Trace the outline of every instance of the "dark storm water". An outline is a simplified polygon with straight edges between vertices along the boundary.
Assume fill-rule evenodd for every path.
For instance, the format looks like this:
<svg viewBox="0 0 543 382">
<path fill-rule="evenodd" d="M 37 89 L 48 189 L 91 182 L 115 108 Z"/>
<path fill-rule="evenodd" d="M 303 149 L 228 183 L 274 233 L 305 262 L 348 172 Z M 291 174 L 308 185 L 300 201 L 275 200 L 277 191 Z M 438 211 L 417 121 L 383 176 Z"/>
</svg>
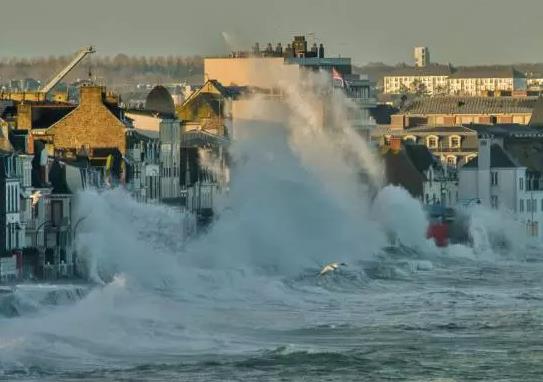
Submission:
<svg viewBox="0 0 543 382">
<path fill-rule="evenodd" d="M 458 258 L 448 254 L 428 260 L 388 257 L 361 264 L 349 265 L 348 269 L 324 278 L 317 278 L 311 270 L 297 277 L 269 279 L 269 285 L 247 293 L 240 299 L 221 302 L 208 295 L 209 303 L 191 317 L 216 316 L 204 328 L 210 334 L 205 346 L 196 348 L 184 341 L 196 341 L 190 337 L 168 338 L 170 321 L 147 321 L 136 324 L 128 320 L 122 325 L 135 326 L 128 332 L 131 336 L 150 335 L 155 341 L 152 347 L 133 350 L 129 344 L 123 345 L 121 335 L 118 345 L 111 347 L 90 335 L 86 340 L 56 333 L 51 335 L 46 328 L 34 330 L 29 344 L 9 345 L 7 329 L 0 330 L 0 357 L 13 352 L 10 361 L 1 360 L 0 380 L 35 381 L 165 381 L 173 380 L 202 381 L 360 381 L 541 381 L 543 377 L 543 263 L 536 258 L 519 260 Z M 31 308 L 2 296 L 3 317 L 0 326 L 51 310 L 61 311 L 78 305 L 88 292 L 84 287 L 74 287 L 41 294 L 38 303 Z M 164 295 L 159 304 L 182 305 L 186 303 Z M 266 288 L 279 288 L 286 294 L 274 299 Z M 66 349 L 77 349 L 90 357 L 71 354 Z M 38 342 L 39 354 L 28 347 Z"/>
</svg>

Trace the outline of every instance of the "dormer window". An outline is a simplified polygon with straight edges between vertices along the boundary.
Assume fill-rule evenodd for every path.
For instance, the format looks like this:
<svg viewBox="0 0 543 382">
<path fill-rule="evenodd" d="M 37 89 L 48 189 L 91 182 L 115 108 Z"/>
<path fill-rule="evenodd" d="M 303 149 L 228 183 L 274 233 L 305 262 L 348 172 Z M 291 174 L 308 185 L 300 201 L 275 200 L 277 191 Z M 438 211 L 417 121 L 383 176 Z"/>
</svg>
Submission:
<svg viewBox="0 0 543 382">
<path fill-rule="evenodd" d="M 446 157 L 446 162 L 448 167 L 456 167 L 457 159 L 457 157 L 453 155 L 450 155 Z"/>
<path fill-rule="evenodd" d="M 426 138 L 427 147 L 431 149 L 437 149 L 438 147 L 438 142 L 439 140 L 437 136 L 431 135 Z"/>
<path fill-rule="evenodd" d="M 460 148 L 461 146 L 461 137 L 457 135 L 453 135 L 449 137 L 449 147 L 452 148 Z"/>
</svg>

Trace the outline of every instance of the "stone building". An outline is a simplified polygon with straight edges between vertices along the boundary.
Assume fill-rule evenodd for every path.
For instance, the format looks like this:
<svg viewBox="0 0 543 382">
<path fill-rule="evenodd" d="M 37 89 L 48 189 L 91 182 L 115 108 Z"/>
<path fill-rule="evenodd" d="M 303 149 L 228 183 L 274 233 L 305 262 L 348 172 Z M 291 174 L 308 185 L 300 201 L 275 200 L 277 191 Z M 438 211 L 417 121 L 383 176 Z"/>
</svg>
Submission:
<svg viewBox="0 0 543 382">
<path fill-rule="evenodd" d="M 74 155 L 84 147 L 91 159 L 97 156 L 93 153 L 97 149 L 117 149 L 123 156 L 126 152 L 126 134 L 127 123 L 124 118 L 123 111 L 118 105 L 118 98 L 112 94 L 106 92 L 103 86 L 89 85 L 80 87 L 80 102 L 78 106 L 58 121 L 47 128 L 43 132 L 38 129 L 33 130 L 34 139 L 45 138 L 47 143 L 51 145 L 48 149 L 49 153 L 61 152 L 63 157 L 68 152 Z"/>
</svg>

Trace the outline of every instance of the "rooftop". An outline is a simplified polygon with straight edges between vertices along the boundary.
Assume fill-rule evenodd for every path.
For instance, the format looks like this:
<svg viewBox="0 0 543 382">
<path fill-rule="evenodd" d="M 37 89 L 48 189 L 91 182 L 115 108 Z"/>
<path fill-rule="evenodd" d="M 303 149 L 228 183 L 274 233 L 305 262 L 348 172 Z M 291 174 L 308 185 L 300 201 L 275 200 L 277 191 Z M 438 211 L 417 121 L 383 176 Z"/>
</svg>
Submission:
<svg viewBox="0 0 543 382">
<path fill-rule="evenodd" d="M 508 168 L 519 167 L 515 162 L 509 155 L 500 145 L 496 144 L 492 144 L 491 148 L 490 159 L 490 167 Z M 478 168 L 478 159 L 479 158 L 475 157 L 464 165 L 463 168 Z"/>
<path fill-rule="evenodd" d="M 452 68 L 448 65 L 433 64 L 423 67 L 413 67 L 409 66 L 403 67 L 398 68 L 391 72 L 385 75 L 385 77 L 411 76 L 450 76 L 452 73 Z"/>
<path fill-rule="evenodd" d="M 428 125 L 412 128 L 410 128 L 405 130 L 406 134 L 413 133 L 446 133 L 469 134 L 477 134 L 473 129 L 466 127 L 462 125 L 453 125 L 447 126 L 439 125 L 433 126 L 435 125 Z"/>
<path fill-rule="evenodd" d="M 465 96 L 444 96 L 442 97 L 435 97 L 418 99 L 405 105 L 400 109 L 399 114 L 410 114 L 414 115 L 429 114 L 489 114 L 532 113 L 538 99 L 537 97 L 485 97 L 481 96 L 477 97 Z"/>
<path fill-rule="evenodd" d="M 527 77 L 524 74 L 512 67 L 494 66 L 488 66 L 484 67 L 463 68 L 451 74 L 448 78 L 503 78 L 523 78 Z"/>
</svg>

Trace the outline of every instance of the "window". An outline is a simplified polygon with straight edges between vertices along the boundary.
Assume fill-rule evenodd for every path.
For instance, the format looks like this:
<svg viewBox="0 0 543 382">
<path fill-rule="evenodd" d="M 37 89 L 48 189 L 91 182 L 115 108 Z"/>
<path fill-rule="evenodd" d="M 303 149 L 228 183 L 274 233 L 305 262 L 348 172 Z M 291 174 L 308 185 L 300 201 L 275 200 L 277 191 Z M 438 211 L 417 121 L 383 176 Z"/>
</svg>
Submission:
<svg viewBox="0 0 543 382">
<path fill-rule="evenodd" d="M 491 198 L 491 207 L 495 209 L 498 209 L 498 196 L 496 195 L 492 195 Z"/>
<path fill-rule="evenodd" d="M 457 160 L 456 156 L 447 156 L 447 166 L 451 167 L 455 167 L 456 165 Z"/>
<path fill-rule="evenodd" d="M 51 222 L 54 227 L 57 227 L 61 226 L 62 221 L 63 211 L 62 201 L 58 200 L 55 200 L 51 201 Z"/>
<path fill-rule="evenodd" d="M 533 237 L 537 237 L 538 235 L 538 223 L 537 221 L 533 221 L 528 223 L 528 234 Z"/>
<path fill-rule="evenodd" d="M 520 199 L 519 210 L 520 212 L 524 212 L 524 200 L 522 199 Z"/>
<path fill-rule="evenodd" d="M 496 171 L 492 172 L 491 173 L 491 185 L 498 185 L 498 172 L 494 172 Z"/>
<path fill-rule="evenodd" d="M 438 148 L 438 137 L 436 136 L 428 136 L 427 139 L 427 147 L 431 149 L 435 149 Z"/>
<path fill-rule="evenodd" d="M 451 136 L 449 139 L 449 144 L 450 148 L 460 148 L 461 146 L 461 140 L 460 136 Z"/>
<path fill-rule="evenodd" d="M 520 178 L 519 179 L 519 189 L 522 190 L 524 189 L 524 178 L 522 177 Z"/>
<path fill-rule="evenodd" d="M 530 199 L 529 198 L 526 202 L 526 210 L 527 212 L 531 212 L 532 210 L 532 204 Z"/>
</svg>

